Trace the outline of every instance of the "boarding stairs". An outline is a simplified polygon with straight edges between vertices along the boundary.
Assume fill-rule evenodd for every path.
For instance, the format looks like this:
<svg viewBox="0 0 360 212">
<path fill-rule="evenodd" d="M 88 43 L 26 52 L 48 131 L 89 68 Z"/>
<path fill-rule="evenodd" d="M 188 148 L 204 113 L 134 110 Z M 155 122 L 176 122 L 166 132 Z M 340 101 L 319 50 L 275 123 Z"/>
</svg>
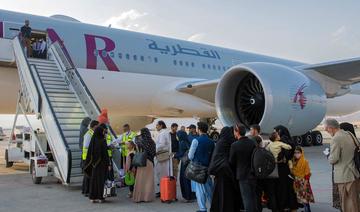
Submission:
<svg viewBox="0 0 360 212">
<path fill-rule="evenodd" d="M 56 166 L 58 176 L 64 184 L 78 183 L 83 174 L 80 166 L 81 158 L 81 152 L 79 146 L 79 134 L 80 124 L 85 117 L 96 119 L 100 112 L 99 107 L 79 74 L 66 50 L 61 43 L 57 42 L 53 43 L 48 49 L 48 59 L 27 58 L 23 47 L 19 38 L 17 37 L 12 40 L 20 81 L 21 87 L 19 100 L 25 108 L 26 113 L 35 113 L 42 123 Z"/>
</svg>

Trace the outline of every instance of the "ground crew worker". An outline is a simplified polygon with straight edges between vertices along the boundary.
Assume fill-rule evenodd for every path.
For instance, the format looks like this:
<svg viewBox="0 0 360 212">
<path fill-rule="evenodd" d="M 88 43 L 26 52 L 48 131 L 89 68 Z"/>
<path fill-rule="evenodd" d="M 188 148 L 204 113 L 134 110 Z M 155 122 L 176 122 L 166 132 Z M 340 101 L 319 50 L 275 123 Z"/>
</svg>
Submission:
<svg viewBox="0 0 360 212">
<path fill-rule="evenodd" d="M 120 136 L 118 140 L 120 141 L 121 145 L 122 163 L 123 168 L 125 168 L 126 160 L 127 155 L 128 157 L 128 150 L 127 143 L 130 141 L 135 141 L 136 133 L 132 131 L 131 132 L 130 126 L 129 124 L 125 124 L 123 127 L 123 131 L 124 133 Z"/>
<path fill-rule="evenodd" d="M 99 122 L 95 120 L 93 120 L 90 124 L 90 129 L 85 133 L 83 141 L 82 155 L 83 165 L 87 157 L 88 149 L 91 139 L 94 133 L 94 131 L 99 124 Z M 82 194 L 85 194 L 83 195 L 88 196 L 89 192 L 89 184 L 90 178 L 84 174 L 83 179 L 82 190 Z"/>
</svg>

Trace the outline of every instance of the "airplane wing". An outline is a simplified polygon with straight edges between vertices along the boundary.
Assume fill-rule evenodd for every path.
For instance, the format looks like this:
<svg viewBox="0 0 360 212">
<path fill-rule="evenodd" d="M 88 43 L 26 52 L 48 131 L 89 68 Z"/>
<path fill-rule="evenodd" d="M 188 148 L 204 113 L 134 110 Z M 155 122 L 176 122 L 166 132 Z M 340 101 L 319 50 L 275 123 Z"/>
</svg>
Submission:
<svg viewBox="0 0 360 212">
<path fill-rule="evenodd" d="M 190 82 L 186 82 L 181 84 L 177 87 L 177 91 L 189 94 L 205 100 L 209 102 L 214 103 L 215 99 L 215 94 L 217 85 L 220 79 L 216 79 L 214 80 L 199 80 Z"/>
<path fill-rule="evenodd" d="M 334 62 L 330 62 L 312 65 L 307 65 L 299 67 L 297 68 L 300 68 L 304 70 L 313 70 L 318 72 L 324 75 L 341 82 L 341 84 L 347 85 L 352 84 L 359 82 L 360 82 L 360 58 L 356 58 L 352 59 L 344 60 Z"/>
<path fill-rule="evenodd" d="M 360 58 L 355 58 L 351 59 L 343 60 L 333 62 L 329 62 L 317 64 L 300 66 L 295 68 L 299 70 L 303 70 L 305 74 L 317 81 L 321 84 L 329 98 L 343 95 L 351 91 L 351 85 L 355 84 L 360 82 Z"/>
</svg>

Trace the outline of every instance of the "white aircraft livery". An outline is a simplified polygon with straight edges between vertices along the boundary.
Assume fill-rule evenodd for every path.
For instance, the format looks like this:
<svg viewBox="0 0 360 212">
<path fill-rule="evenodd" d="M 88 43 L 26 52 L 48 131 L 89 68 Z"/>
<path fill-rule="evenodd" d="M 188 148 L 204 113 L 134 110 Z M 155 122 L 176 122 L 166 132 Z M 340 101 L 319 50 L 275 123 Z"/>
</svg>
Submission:
<svg viewBox="0 0 360 212">
<path fill-rule="evenodd" d="M 44 17 L 8 11 L 0 10 L 0 114 L 15 113 L 18 92 L 20 88 L 19 65 L 12 41 L 17 38 L 25 20 L 29 20 L 32 31 L 32 40 L 45 39 L 48 47 L 55 43 L 60 43 L 86 85 L 89 91 L 100 107 L 108 109 L 111 123 L 116 127 L 128 122 L 137 127 L 143 126 L 149 123 L 156 117 L 188 117 L 211 118 L 218 117 L 224 125 L 231 125 L 235 123 L 242 123 L 248 127 L 252 124 L 260 124 L 265 133 L 271 132 L 274 126 L 281 124 L 289 128 L 292 134 L 301 135 L 317 126 L 326 115 L 343 115 L 353 113 L 360 109 L 359 90 L 357 84 L 360 80 L 360 59 L 353 59 L 317 64 L 310 64 L 197 43 L 83 23 L 69 17 L 63 16 Z M 53 58 L 49 50 L 46 58 Z"/>
</svg>

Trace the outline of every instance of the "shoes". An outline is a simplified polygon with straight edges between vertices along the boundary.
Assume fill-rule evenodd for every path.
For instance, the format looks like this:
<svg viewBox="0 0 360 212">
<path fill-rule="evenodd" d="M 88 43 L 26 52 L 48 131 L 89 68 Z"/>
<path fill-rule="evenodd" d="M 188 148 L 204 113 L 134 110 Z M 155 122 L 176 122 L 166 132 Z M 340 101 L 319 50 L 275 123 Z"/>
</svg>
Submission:
<svg viewBox="0 0 360 212">
<path fill-rule="evenodd" d="M 90 200 L 91 203 L 97 203 L 97 200 Z"/>
<path fill-rule="evenodd" d="M 99 203 L 104 203 L 105 201 L 105 199 L 101 199 L 100 198 Z"/>
<path fill-rule="evenodd" d="M 160 192 L 156 193 L 156 198 L 159 198 L 160 196 Z"/>
</svg>

